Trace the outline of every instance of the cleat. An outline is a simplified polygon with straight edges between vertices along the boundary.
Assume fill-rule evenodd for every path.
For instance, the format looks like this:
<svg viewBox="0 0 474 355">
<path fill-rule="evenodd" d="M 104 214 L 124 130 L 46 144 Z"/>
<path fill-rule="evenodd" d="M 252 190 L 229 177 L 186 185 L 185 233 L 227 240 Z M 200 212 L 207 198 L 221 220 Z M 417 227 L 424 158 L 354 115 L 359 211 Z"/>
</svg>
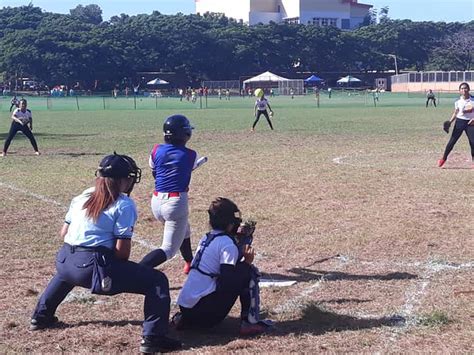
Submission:
<svg viewBox="0 0 474 355">
<path fill-rule="evenodd" d="M 239 332 L 241 336 L 254 336 L 262 334 L 268 332 L 268 331 L 271 327 L 263 322 L 259 322 L 255 324 L 252 324 L 248 322 L 243 320 L 241 323 Z"/>
<path fill-rule="evenodd" d="M 34 154 L 38 156 L 42 153 L 38 152 L 40 151 L 36 151 Z"/>
<path fill-rule="evenodd" d="M 182 344 L 180 341 L 170 338 L 166 336 L 144 336 L 142 341 L 140 345 L 140 352 L 144 354 L 150 354 L 162 352 L 167 352 L 177 350 L 182 348 Z"/>
<path fill-rule="evenodd" d="M 437 164 L 439 168 L 443 167 L 446 161 L 447 160 L 441 159 L 439 159 Z"/>
<path fill-rule="evenodd" d="M 185 266 L 184 264 L 183 270 L 184 274 L 187 274 L 185 275 L 189 274 L 189 273 L 191 269 L 191 262 L 185 262 Z"/>
<path fill-rule="evenodd" d="M 1 152 L 0 155 L 0 157 L 4 157 L 8 154 L 5 152 Z"/>
<path fill-rule="evenodd" d="M 48 328 L 50 328 L 56 325 L 58 321 L 58 319 L 55 315 L 51 318 L 43 318 L 31 319 L 30 324 L 30 330 L 33 331 L 40 330 Z"/>
</svg>

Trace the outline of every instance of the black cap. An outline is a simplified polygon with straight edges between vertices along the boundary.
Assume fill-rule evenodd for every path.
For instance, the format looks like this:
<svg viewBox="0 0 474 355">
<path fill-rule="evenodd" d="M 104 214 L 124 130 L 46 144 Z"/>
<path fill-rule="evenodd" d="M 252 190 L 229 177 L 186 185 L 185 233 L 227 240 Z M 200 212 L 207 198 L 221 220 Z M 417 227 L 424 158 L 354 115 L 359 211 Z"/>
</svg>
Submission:
<svg viewBox="0 0 474 355">
<path fill-rule="evenodd" d="M 96 176 L 104 177 L 117 178 L 122 178 L 131 177 L 135 178 L 135 182 L 139 182 L 141 175 L 141 169 L 139 169 L 135 162 L 132 158 L 125 155 L 120 155 L 115 153 L 104 157 L 100 163 L 98 168 L 96 172 Z"/>
</svg>

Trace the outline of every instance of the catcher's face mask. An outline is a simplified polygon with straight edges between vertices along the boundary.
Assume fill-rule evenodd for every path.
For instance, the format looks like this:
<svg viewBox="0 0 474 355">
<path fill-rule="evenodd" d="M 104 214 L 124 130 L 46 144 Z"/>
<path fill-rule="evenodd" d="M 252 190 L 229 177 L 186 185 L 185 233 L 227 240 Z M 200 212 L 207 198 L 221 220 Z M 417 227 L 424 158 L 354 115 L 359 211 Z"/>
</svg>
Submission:
<svg viewBox="0 0 474 355">
<path fill-rule="evenodd" d="M 233 220 L 229 223 L 233 225 L 233 227 L 231 233 L 234 235 L 236 235 L 241 223 L 242 223 L 241 212 L 239 211 L 235 211 L 237 212 L 234 212 Z"/>
</svg>

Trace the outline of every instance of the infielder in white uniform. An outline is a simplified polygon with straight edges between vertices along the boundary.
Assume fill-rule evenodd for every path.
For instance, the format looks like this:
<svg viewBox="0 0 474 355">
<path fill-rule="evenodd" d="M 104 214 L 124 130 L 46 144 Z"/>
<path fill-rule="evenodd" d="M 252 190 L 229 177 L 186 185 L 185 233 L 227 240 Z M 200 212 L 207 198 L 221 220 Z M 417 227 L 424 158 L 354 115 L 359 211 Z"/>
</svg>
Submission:
<svg viewBox="0 0 474 355">
<path fill-rule="evenodd" d="M 8 149 L 13 138 L 14 138 L 18 131 L 21 131 L 29 140 L 34 149 L 36 155 L 40 155 L 37 144 L 32 132 L 33 127 L 32 120 L 32 116 L 31 112 L 27 107 L 27 100 L 23 98 L 20 102 L 20 108 L 15 109 L 11 117 L 12 121 L 10 129 L 9 134 L 4 144 L 4 148 L 0 156 L 6 156 Z"/>
<path fill-rule="evenodd" d="M 451 137 L 446 147 L 442 158 L 438 162 L 438 167 L 443 167 L 450 153 L 461 136 L 464 131 L 468 138 L 471 150 L 472 166 L 474 169 L 474 100 L 470 93 L 470 88 L 468 83 L 464 82 L 460 84 L 459 88 L 461 96 L 455 103 L 455 109 L 449 121 L 449 125 L 455 122 Z"/>
</svg>

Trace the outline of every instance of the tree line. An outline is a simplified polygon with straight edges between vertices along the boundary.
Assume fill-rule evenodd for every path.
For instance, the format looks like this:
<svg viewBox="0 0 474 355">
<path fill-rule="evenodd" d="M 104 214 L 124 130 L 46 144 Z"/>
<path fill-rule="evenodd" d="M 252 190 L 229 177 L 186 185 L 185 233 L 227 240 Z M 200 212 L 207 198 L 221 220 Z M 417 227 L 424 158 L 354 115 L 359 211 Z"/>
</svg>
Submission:
<svg viewBox="0 0 474 355">
<path fill-rule="evenodd" d="M 136 79 L 138 72 L 173 72 L 187 82 L 206 80 L 227 80 L 268 70 L 290 74 L 300 72 L 361 72 L 394 70 L 393 54 L 397 56 L 399 70 L 474 70 L 471 42 L 474 37 L 474 20 L 468 23 L 418 22 L 389 19 L 386 10 L 383 17 L 378 23 L 369 17 L 363 26 L 353 31 L 342 31 L 336 28 L 282 23 L 252 26 L 248 26 L 218 14 L 192 15 L 164 15 L 156 11 L 151 14 L 114 16 L 108 21 L 103 21 L 101 8 L 96 5 L 78 6 L 67 14 L 44 12 L 41 8 L 31 5 L 19 7 L 5 7 L 0 10 L 0 72 L 6 80 L 20 76 L 34 78 L 49 85 L 79 83 L 85 88 L 97 87 L 97 82 L 104 89 Z"/>
</svg>

